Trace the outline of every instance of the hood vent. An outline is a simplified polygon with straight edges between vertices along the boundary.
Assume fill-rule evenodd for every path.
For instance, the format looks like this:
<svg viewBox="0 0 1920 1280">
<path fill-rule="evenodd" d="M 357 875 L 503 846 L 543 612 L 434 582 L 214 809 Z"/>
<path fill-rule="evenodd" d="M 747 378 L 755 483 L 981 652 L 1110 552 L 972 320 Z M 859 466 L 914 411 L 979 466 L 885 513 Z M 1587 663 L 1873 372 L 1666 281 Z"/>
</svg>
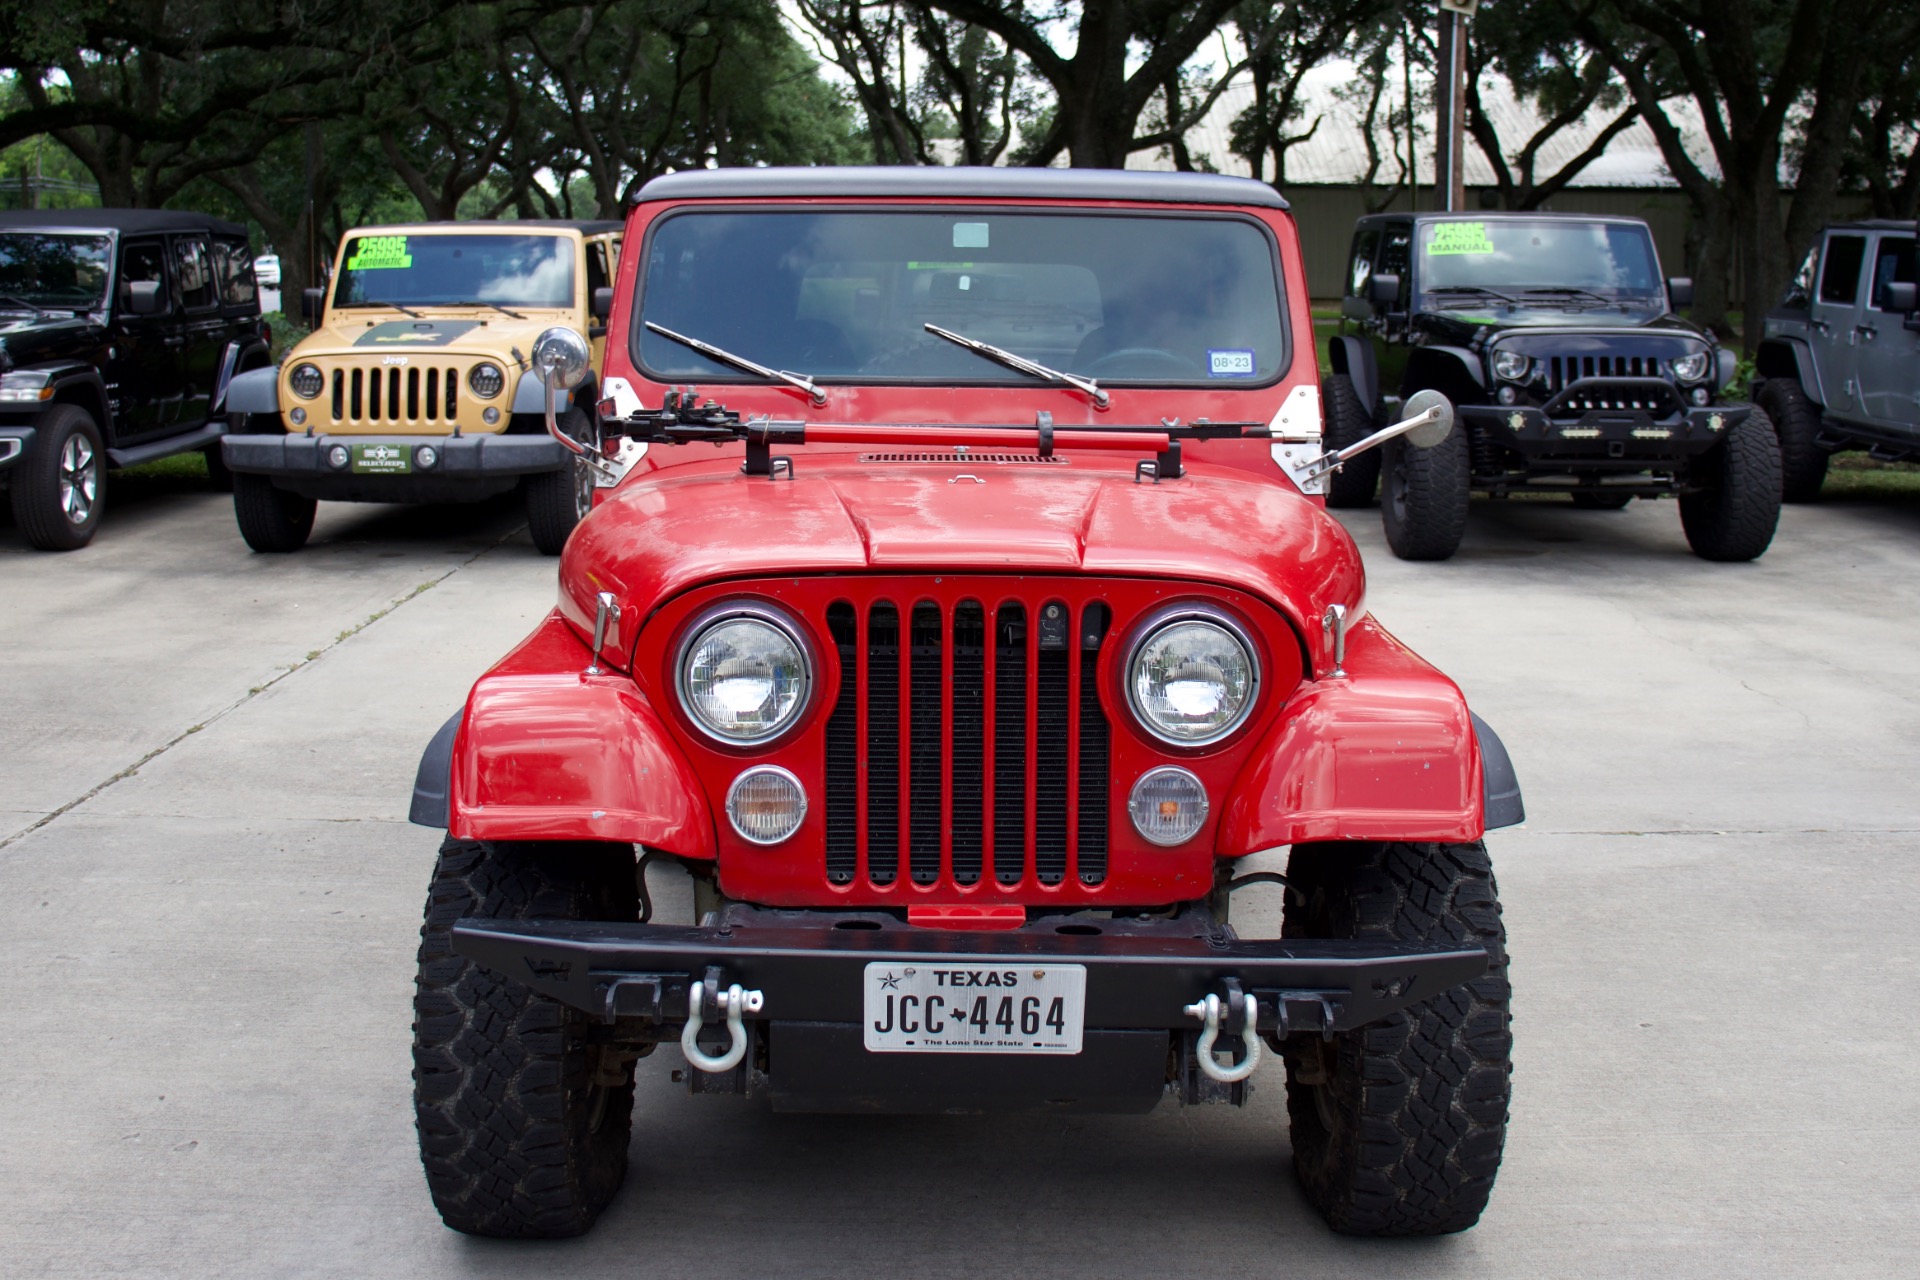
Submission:
<svg viewBox="0 0 1920 1280">
<path fill-rule="evenodd" d="M 961 465 L 984 464 L 1058 464 L 1066 462 L 1064 458 L 1057 456 L 1042 456 L 1037 454 L 993 453 L 917 452 L 913 453 L 870 453 L 861 455 L 860 461 L 864 463 L 905 463 Z"/>
</svg>

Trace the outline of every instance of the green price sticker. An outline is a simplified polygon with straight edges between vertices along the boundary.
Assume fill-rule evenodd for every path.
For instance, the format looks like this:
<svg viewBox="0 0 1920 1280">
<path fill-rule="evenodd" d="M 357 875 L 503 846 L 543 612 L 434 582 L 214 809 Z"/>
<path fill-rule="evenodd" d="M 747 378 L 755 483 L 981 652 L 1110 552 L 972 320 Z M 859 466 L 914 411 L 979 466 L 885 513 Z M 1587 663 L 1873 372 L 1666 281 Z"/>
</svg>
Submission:
<svg viewBox="0 0 1920 1280">
<path fill-rule="evenodd" d="M 408 252 L 407 237 L 403 235 L 364 237 L 356 241 L 354 253 L 346 262 L 346 269 L 351 271 L 407 268 L 411 266 L 411 258 Z"/>
<path fill-rule="evenodd" d="M 1431 255 L 1458 254 L 1490 254 L 1497 251 L 1487 236 L 1485 224 L 1481 222 L 1440 222 L 1432 225 L 1432 234 L 1426 250 Z"/>
</svg>

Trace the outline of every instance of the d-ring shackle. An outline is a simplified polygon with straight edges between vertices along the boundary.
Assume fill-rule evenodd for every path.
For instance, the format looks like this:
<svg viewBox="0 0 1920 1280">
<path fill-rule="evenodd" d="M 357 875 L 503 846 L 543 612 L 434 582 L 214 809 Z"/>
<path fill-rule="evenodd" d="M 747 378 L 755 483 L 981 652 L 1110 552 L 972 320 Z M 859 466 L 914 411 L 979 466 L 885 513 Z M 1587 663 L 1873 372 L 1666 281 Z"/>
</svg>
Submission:
<svg viewBox="0 0 1920 1280">
<path fill-rule="evenodd" d="M 706 1053 L 697 1046 L 697 1037 L 703 1026 L 702 1002 L 705 991 L 703 982 L 696 981 L 691 985 L 689 1017 L 681 1035 L 681 1047 L 689 1063 L 699 1069 L 712 1073 L 727 1072 L 737 1066 L 744 1056 L 747 1044 L 742 1018 L 746 1012 L 759 1012 L 764 1006 L 764 994 L 758 990 L 744 990 L 737 982 L 723 992 L 716 992 L 716 1002 L 725 1014 L 731 1042 L 725 1053 L 715 1056 Z"/>
<path fill-rule="evenodd" d="M 1262 1052 L 1261 1042 L 1256 1034 L 1257 1002 L 1250 994 L 1244 997 L 1246 1015 L 1242 1036 L 1246 1049 L 1245 1058 L 1233 1067 L 1222 1067 L 1213 1057 L 1213 1047 L 1219 1034 L 1222 1001 L 1217 994 L 1209 993 L 1204 1000 L 1184 1007 L 1184 1013 L 1202 1020 L 1204 1027 L 1195 1046 L 1198 1063 L 1204 1074 L 1221 1083 L 1234 1083 L 1245 1079 L 1251 1075 L 1261 1060 Z"/>
</svg>

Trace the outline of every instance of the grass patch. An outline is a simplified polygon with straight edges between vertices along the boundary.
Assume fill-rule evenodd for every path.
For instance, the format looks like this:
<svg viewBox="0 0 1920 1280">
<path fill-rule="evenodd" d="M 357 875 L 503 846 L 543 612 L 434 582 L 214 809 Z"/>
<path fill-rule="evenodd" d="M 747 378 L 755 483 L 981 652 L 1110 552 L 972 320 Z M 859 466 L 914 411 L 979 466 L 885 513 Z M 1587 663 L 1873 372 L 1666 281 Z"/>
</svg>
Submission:
<svg viewBox="0 0 1920 1280">
<path fill-rule="evenodd" d="M 1859 454 L 1841 454 L 1832 459 L 1828 475 L 1821 491 L 1824 498 L 1892 499 L 1908 502 L 1920 501 L 1920 464 L 1912 462 L 1881 462 Z"/>
<path fill-rule="evenodd" d="M 201 451 L 193 450 L 121 470 L 116 473 L 117 478 L 156 481 L 185 480 L 206 480 L 208 476 L 206 461 Z"/>
</svg>

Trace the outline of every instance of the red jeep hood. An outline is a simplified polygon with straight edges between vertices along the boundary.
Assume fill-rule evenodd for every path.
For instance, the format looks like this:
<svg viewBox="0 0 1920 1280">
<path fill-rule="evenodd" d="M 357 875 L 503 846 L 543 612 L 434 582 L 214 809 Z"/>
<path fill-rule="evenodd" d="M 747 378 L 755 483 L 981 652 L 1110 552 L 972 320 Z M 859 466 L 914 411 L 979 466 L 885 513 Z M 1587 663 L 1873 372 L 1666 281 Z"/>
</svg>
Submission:
<svg viewBox="0 0 1920 1280">
<path fill-rule="evenodd" d="M 864 572 L 1023 572 L 1171 578 L 1220 583 L 1263 595 L 1303 628 L 1335 601 L 1357 611 L 1364 585 L 1359 553 L 1344 529 L 1315 504 L 1285 486 L 1231 467 L 1192 465 L 1182 480 L 1136 484 L 1131 464 L 1073 456 L 1063 463 L 956 466 L 856 462 L 855 455 L 809 450 L 798 456 L 795 480 L 744 477 L 734 450 L 708 463 L 678 465 L 631 479 L 583 523 L 567 547 L 560 574 L 562 612 L 590 634 L 597 591 L 613 591 L 629 618 L 644 618 L 663 600 L 687 589 L 720 579 Z M 624 649 L 636 635 L 630 624 L 620 637 Z"/>
</svg>

